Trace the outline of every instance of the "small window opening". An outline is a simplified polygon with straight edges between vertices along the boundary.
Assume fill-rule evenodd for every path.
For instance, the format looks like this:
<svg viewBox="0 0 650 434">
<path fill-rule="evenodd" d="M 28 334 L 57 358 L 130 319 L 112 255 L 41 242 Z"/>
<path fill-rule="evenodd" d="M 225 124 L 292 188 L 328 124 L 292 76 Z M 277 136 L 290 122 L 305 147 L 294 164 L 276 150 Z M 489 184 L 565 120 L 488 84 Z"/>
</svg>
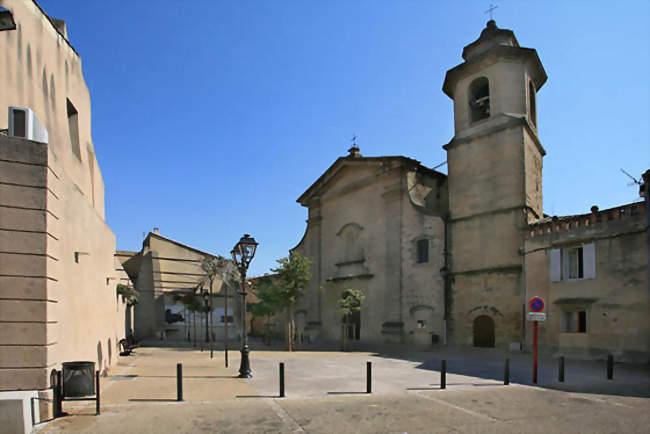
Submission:
<svg viewBox="0 0 650 434">
<path fill-rule="evenodd" d="M 577 311 L 578 317 L 578 330 L 576 330 L 580 333 L 586 333 L 586 311 L 579 311 L 578 313 Z"/>
<path fill-rule="evenodd" d="M 429 260 L 429 243 L 427 239 L 423 239 L 418 241 L 417 242 L 417 263 L 427 263 Z"/>
<path fill-rule="evenodd" d="M 423 329 L 427 327 L 427 321 L 425 320 L 417 320 L 417 328 L 419 329 Z"/>
<path fill-rule="evenodd" d="M 530 118 L 532 122 L 535 126 L 537 126 L 536 121 L 536 101 L 535 90 L 534 86 L 532 82 L 529 82 L 529 102 Z"/>
<path fill-rule="evenodd" d="M 584 271 L 583 250 L 582 246 L 575 248 L 567 249 L 566 252 L 568 256 L 568 279 L 579 279 L 584 277 Z"/>
<path fill-rule="evenodd" d="M 587 318 L 586 311 L 582 310 L 582 311 L 563 312 L 562 321 L 562 332 L 569 333 L 587 333 Z"/>
<path fill-rule="evenodd" d="M 484 77 L 480 77 L 472 82 L 469 88 L 469 95 L 470 117 L 472 123 L 489 117 L 490 113 L 490 107 L 489 84 L 488 79 Z"/>
<path fill-rule="evenodd" d="M 67 103 L 67 110 L 69 129 L 70 138 L 72 150 L 76 156 L 81 162 L 81 155 L 79 139 L 78 112 L 74 106 L 69 99 L 66 99 Z"/>
</svg>

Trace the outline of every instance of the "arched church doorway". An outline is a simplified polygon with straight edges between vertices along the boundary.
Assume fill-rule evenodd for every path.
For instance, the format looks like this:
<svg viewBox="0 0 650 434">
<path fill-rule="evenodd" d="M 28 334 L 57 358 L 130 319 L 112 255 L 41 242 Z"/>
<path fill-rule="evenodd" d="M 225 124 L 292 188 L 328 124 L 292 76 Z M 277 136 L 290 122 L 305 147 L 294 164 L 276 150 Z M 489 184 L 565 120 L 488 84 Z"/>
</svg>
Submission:
<svg viewBox="0 0 650 434">
<path fill-rule="evenodd" d="M 495 347 L 495 327 L 494 320 L 490 317 L 486 315 L 476 317 L 473 323 L 473 339 L 475 347 Z"/>
</svg>

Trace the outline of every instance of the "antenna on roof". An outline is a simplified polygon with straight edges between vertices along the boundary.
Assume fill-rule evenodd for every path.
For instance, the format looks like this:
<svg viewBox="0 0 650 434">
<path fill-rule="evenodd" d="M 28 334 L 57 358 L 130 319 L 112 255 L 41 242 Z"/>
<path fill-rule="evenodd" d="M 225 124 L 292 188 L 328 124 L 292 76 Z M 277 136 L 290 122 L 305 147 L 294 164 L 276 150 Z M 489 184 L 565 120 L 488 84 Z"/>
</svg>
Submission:
<svg viewBox="0 0 650 434">
<path fill-rule="evenodd" d="M 445 161 L 439 164 L 434 167 L 433 166 L 433 170 L 434 170 L 445 165 L 447 163 L 446 159 Z"/>
<path fill-rule="evenodd" d="M 635 185 L 633 184 L 642 185 L 642 181 L 635 178 L 623 169 L 621 167 L 620 171 L 630 178 L 633 181 L 627 184 L 629 186 Z"/>
</svg>

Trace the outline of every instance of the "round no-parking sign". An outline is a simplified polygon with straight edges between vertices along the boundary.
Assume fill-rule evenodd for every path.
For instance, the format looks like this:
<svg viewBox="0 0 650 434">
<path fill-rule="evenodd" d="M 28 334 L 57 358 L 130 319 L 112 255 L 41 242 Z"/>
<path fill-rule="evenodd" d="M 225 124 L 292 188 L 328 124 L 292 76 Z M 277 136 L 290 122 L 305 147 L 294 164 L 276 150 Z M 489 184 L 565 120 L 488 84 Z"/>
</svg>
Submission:
<svg viewBox="0 0 650 434">
<path fill-rule="evenodd" d="M 536 296 L 530 299 L 529 306 L 532 312 L 542 312 L 544 309 L 545 305 L 544 301 L 541 297 L 537 296 Z"/>
</svg>

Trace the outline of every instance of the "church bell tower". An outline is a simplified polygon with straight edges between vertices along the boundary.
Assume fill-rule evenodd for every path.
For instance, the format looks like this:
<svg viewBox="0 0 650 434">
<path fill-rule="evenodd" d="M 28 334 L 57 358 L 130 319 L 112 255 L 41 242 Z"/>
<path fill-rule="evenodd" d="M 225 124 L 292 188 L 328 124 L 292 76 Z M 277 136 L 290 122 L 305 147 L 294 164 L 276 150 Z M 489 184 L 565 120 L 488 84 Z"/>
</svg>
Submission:
<svg viewBox="0 0 650 434">
<path fill-rule="evenodd" d="M 528 223 L 542 217 L 542 159 L 545 153 L 538 136 L 536 94 L 548 78 L 535 49 L 520 47 L 513 31 L 497 28 L 495 21 L 490 20 L 478 39 L 465 47 L 462 54 L 463 62 L 447 72 L 443 86 L 443 92 L 453 100 L 455 132 L 453 139 L 444 147 L 447 152 L 449 199 L 449 246 L 450 258 L 448 304 L 448 340 L 455 344 L 515 348 L 523 340 L 522 259 L 520 250 L 524 245 L 525 231 Z"/>
</svg>

